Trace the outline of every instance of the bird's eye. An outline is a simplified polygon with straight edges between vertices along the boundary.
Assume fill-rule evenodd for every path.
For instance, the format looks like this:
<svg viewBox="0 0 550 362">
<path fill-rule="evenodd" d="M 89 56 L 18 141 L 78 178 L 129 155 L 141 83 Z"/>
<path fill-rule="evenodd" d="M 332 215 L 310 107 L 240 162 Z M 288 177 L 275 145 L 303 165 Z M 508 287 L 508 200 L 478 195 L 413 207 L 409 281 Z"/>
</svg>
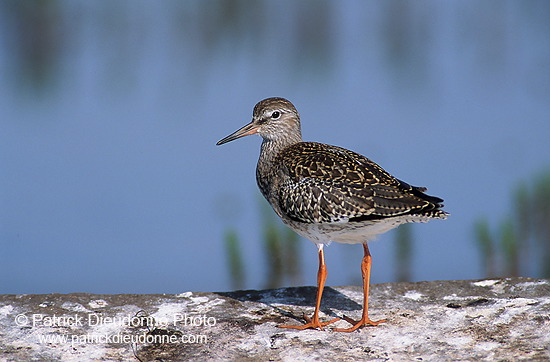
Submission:
<svg viewBox="0 0 550 362">
<path fill-rule="evenodd" d="M 278 111 L 274 111 L 271 116 L 272 119 L 278 119 L 281 115 L 282 114 Z"/>
</svg>

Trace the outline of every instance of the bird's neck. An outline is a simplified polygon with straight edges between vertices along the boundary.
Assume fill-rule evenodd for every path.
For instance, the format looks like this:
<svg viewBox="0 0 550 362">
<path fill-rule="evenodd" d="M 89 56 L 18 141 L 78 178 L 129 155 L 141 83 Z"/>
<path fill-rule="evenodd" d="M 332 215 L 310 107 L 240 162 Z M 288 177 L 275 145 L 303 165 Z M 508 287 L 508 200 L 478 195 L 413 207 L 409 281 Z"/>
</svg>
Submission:
<svg viewBox="0 0 550 362">
<path fill-rule="evenodd" d="M 284 149 L 292 145 L 297 143 L 302 142 L 301 132 L 293 132 L 288 134 L 283 137 L 271 138 L 264 138 L 261 146 L 261 150 L 259 162 L 265 165 L 271 165 L 277 155 Z"/>
<path fill-rule="evenodd" d="M 257 181 L 259 187 L 263 195 L 269 200 L 270 188 L 275 186 L 273 180 L 279 167 L 277 164 L 277 157 L 281 151 L 290 146 L 297 143 L 302 142 L 301 134 L 298 132 L 296 137 L 289 137 L 273 139 L 264 138 L 261 147 L 260 157 L 259 158 L 256 171 Z"/>
</svg>

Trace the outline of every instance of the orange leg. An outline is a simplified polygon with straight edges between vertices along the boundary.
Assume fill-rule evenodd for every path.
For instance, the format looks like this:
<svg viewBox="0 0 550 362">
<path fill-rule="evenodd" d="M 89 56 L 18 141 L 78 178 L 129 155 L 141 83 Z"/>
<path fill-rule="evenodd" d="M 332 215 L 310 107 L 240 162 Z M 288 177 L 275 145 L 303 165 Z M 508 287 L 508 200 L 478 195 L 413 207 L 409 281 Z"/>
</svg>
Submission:
<svg viewBox="0 0 550 362">
<path fill-rule="evenodd" d="M 327 322 L 320 322 L 319 317 L 320 306 L 324 287 L 327 275 L 327 271 L 325 263 L 324 258 L 323 244 L 319 244 L 319 267 L 317 281 L 317 289 L 316 304 L 314 313 L 312 318 L 307 317 L 304 313 L 303 317 L 307 324 L 301 325 L 283 325 L 277 326 L 281 328 L 286 328 L 297 329 L 302 330 L 310 328 L 314 329 L 318 328 L 323 331 L 323 327 L 341 319 L 337 318 L 331 320 Z"/>
<path fill-rule="evenodd" d="M 371 255 L 368 246 L 366 242 L 363 244 L 364 252 L 364 256 L 362 260 L 361 267 L 362 273 L 364 294 L 363 305 L 363 309 L 362 318 L 357 321 L 345 316 L 344 315 L 344 319 L 348 322 L 354 326 L 347 329 L 332 329 L 335 331 L 346 332 L 350 332 L 354 331 L 359 328 L 366 325 L 370 325 L 375 326 L 386 321 L 386 320 L 373 321 L 369 319 L 368 314 L 368 299 L 369 295 L 370 273 L 372 261 Z"/>
</svg>

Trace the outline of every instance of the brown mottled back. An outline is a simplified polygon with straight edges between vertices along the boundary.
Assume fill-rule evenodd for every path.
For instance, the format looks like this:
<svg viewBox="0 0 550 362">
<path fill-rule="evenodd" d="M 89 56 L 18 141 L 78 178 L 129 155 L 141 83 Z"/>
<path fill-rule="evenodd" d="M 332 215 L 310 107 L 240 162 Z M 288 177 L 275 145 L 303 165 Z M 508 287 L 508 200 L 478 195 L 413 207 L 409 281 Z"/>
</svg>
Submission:
<svg viewBox="0 0 550 362">
<path fill-rule="evenodd" d="M 300 142 L 292 145 L 282 150 L 276 158 L 276 163 L 280 162 L 283 179 L 278 194 L 280 210 L 293 220 L 308 223 L 319 223 L 376 219 L 408 214 L 421 214 L 436 218 L 444 216 L 446 213 L 440 210 L 442 199 L 424 194 L 425 188 L 414 187 L 393 177 L 374 162 L 359 154 L 339 147 L 310 142 Z"/>
</svg>

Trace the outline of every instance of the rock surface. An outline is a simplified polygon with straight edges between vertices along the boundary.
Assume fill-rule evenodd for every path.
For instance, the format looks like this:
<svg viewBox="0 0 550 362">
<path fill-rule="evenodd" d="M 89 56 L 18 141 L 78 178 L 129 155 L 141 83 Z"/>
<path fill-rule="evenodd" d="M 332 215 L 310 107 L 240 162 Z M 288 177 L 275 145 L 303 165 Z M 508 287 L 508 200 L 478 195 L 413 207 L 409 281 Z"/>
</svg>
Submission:
<svg viewBox="0 0 550 362">
<path fill-rule="evenodd" d="M 378 284 L 371 287 L 371 316 L 373 320 L 387 318 L 387 322 L 376 327 L 367 327 L 351 333 L 332 332 L 330 328 L 300 331 L 276 328 L 278 324 L 299 324 L 301 313 L 312 314 L 315 287 L 304 287 L 257 291 L 241 291 L 222 293 L 198 293 L 188 292 L 176 295 L 102 295 L 84 294 L 0 295 L 0 360 L 61 360 L 65 361 L 102 360 L 251 360 L 294 361 L 320 359 L 325 360 L 414 360 L 421 361 L 464 360 L 531 360 L 550 361 L 550 280 L 516 278 L 470 281 L 444 281 Z M 362 292 L 358 286 L 325 288 L 322 319 L 345 315 L 357 318 L 361 315 Z M 348 327 L 346 322 L 340 321 L 329 327 Z"/>
</svg>

